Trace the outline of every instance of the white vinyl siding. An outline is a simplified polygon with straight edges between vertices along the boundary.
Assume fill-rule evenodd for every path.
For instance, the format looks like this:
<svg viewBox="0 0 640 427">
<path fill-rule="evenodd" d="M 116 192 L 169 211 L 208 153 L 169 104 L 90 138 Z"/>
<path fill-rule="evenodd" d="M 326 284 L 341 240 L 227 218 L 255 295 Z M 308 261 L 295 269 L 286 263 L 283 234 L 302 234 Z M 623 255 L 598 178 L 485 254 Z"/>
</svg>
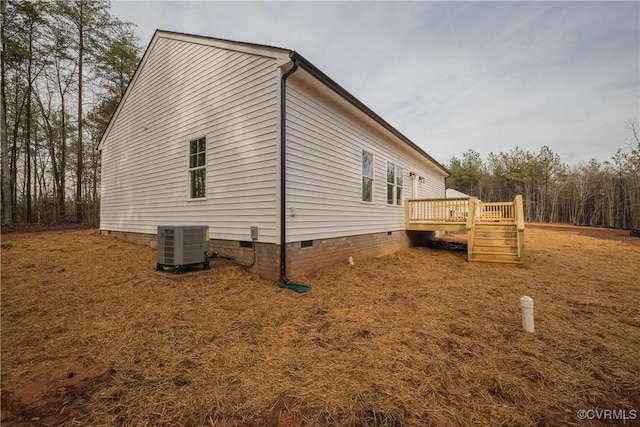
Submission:
<svg viewBox="0 0 640 427">
<path fill-rule="evenodd" d="M 249 240 L 251 225 L 260 226 L 260 242 L 277 243 L 276 215 L 279 113 L 278 100 L 279 74 L 275 58 L 259 56 L 160 36 L 149 49 L 148 54 L 102 146 L 101 229 L 154 234 L 158 225 L 208 225 L 212 239 Z M 190 202 L 190 186 L 184 162 L 189 155 L 188 141 L 199 135 L 206 135 L 206 199 Z"/>
<path fill-rule="evenodd" d="M 346 110 L 338 107 L 302 84 L 297 83 L 295 73 L 287 84 L 287 213 L 295 207 L 296 216 L 287 215 L 287 241 L 291 242 L 399 230 L 405 230 L 404 209 L 390 209 L 386 203 L 386 159 L 395 159 L 407 173 L 411 171 L 425 178 L 425 184 L 418 184 L 418 197 L 444 197 L 444 178 L 441 172 L 436 172 L 424 157 L 388 133 L 381 132 Z M 373 204 L 362 203 L 362 150 L 374 155 L 374 166 Z"/>
</svg>

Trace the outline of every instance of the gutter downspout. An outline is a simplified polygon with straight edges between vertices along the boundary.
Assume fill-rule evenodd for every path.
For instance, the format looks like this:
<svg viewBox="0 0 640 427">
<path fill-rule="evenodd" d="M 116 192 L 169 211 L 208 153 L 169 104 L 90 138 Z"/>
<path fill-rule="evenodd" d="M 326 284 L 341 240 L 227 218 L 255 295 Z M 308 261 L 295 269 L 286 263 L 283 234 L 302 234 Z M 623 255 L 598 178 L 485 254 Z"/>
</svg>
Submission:
<svg viewBox="0 0 640 427">
<path fill-rule="evenodd" d="M 280 104 L 281 108 L 280 127 L 281 134 L 280 147 L 280 211 L 280 274 L 282 283 L 287 284 L 291 282 L 286 276 L 286 81 L 298 68 L 298 60 L 294 58 L 295 52 L 292 51 L 289 55 L 293 62 L 293 67 L 281 76 L 281 95 Z"/>
</svg>

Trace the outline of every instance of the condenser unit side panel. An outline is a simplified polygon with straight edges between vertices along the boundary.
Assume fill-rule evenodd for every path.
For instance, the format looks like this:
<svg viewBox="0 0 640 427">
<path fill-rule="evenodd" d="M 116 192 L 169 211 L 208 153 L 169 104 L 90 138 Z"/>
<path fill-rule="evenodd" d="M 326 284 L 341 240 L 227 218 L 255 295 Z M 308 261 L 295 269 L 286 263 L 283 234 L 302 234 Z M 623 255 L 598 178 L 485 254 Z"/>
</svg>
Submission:
<svg viewBox="0 0 640 427">
<path fill-rule="evenodd" d="M 184 235 L 183 248 L 183 264 L 188 264 L 201 262 L 206 258 L 204 253 L 207 250 L 205 238 L 205 228 L 201 227 L 194 228 L 186 227 L 183 230 Z"/>
</svg>

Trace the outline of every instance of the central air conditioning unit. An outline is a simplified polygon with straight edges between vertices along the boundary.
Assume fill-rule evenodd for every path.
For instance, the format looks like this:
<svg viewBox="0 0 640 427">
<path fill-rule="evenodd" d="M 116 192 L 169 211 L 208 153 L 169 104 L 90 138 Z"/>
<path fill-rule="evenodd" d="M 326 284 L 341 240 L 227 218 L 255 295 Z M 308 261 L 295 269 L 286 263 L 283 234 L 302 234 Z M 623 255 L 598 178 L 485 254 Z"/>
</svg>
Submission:
<svg viewBox="0 0 640 427">
<path fill-rule="evenodd" d="M 156 271 L 163 271 L 165 267 L 170 267 L 175 269 L 175 274 L 182 274 L 185 267 L 202 264 L 203 269 L 207 270 L 210 268 L 209 259 L 207 254 L 209 241 L 209 230 L 207 226 L 158 226 L 157 231 L 157 260 Z"/>
</svg>

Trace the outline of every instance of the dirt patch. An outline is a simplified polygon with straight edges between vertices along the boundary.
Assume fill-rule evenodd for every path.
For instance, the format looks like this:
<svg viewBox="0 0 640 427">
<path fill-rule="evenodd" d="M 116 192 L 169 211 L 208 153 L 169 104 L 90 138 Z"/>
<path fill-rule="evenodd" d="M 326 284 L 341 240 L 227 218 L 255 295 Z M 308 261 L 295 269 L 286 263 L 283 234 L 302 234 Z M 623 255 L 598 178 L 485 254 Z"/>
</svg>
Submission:
<svg viewBox="0 0 640 427">
<path fill-rule="evenodd" d="M 630 230 L 612 228 L 592 227 L 576 226 L 560 224 L 546 224 L 532 223 L 527 225 L 528 228 L 539 229 L 569 233 L 573 233 L 595 238 L 623 242 L 640 246 L 640 238 L 630 235 Z"/>
<path fill-rule="evenodd" d="M 107 370 L 94 367 L 88 367 L 78 360 L 72 360 L 66 363 L 61 363 L 59 368 L 37 377 L 22 387 L 12 392 L 2 388 L 2 415 L 1 422 L 3 426 L 36 425 L 57 426 L 78 418 L 82 412 L 82 406 L 87 400 L 95 383 L 111 373 Z"/>
<path fill-rule="evenodd" d="M 355 425 L 367 426 L 578 425 L 577 410 L 601 409 L 640 410 L 640 316 L 636 307 L 639 300 L 640 248 L 633 238 L 601 238 L 584 234 L 593 230 L 566 230 L 533 226 L 525 230 L 525 266 L 470 263 L 460 253 L 415 247 L 376 260 L 357 260 L 353 268 L 346 262 L 296 280 L 312 287 L 303 295 L 281 288 L 226 262 L 213 262 L 211 271 L 180 276 L 155 272 L 155 250 L 85 230 L 9 234 L 2 237 L 1 357 L 3 425 L 191 425 L 244 426 Z M 519 298 L 525 294 L 535 299 L 536 333 L 522 332 Z"/>
</svg>

